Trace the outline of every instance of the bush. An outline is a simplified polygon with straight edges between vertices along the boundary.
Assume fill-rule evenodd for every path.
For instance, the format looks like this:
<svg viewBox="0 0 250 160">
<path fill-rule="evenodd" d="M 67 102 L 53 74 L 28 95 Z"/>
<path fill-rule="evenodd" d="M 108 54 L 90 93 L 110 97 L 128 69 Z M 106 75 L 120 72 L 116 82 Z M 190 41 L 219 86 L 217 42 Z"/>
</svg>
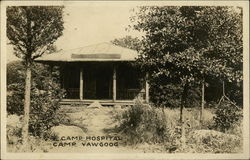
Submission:
<svg viewBox="0 0 250 160">
<path fill-rule="evenodd" d="M 33 64 L 35 65 L 32 69 L 32 75 L 31 94 L 30 117 L 29 130 L 33 136 L 39 136 L 37 137 L 47 138 L 47 132 L 52 126 L 59 125 L 61 118 L 57 117 L 62 115 L 58 115 L 57 111 L 60 107 L 59 103 L 61 99 L 64 95 L 64 90 L 60 89 L 58 68 L 54 67 L 54 68 L 40 64 Z M 18 72 L 16 75 L 20 77 L 16 77 L 16 81 L 8 81 L 12 83 L 7 86 L 8 94 L 7 98 L 7 110 L 8 114 L 12 114 L 23 115 L 24 97 L 24 81 L 23 74 L 18 74 L 24 72 L 24 67 L 22 67 L 18 64 L 16 67 L 16 70 L 12 69 L 13 72 Z M 11 79 L 13 74 L 9 74 L 10 76 L 6 79 Z M 11 68 L 14 68 L 13 64 Z"/>
<path fill-rule="evenodd" d="M 164 106 L 172 108 L 179 108 L 179 107 L 181 104 L 181 95 L 183 91 L 183 87 L 181 85 L 172 83 L 166 82 L 168 84 L 163 84 L 165 83 L 161 81 L 163 80 L 151 80 L 150 83 L 150 97 L 152 102 L 157 106 Z M 200 94 L 201 96 L 200 89 L 197 87 L 193 87 L 188 90 L 186 105 L 188 107 L 195 107 L 199 105 L 200 105 Z"/>
<path fill-rule="evenodd" d="M 138 101 L 137 101 L 134 106 L 132 106 L 123 112 L 122 116 L 121 117 L 121 122 L 119 128 L 119 130 L 127 136 L 129 142 L 133 144 L 142 143 L 146 142 L 149 143 L 159 143 L 163 142 L 168 141 L 169 136 L 166 117 L 164 113 L 162 110 L 154 108 L 148 105 L 145 105 Z"/>
<path fill-rule="evenodd" d="M 14 84 L 9 84 L 7 87 L 7 112 L 8 114 L 12 114 L 23 115 L 24 113 L 24 105 L 23 107 L 24 103 L 24 83 L 12 83 Z"/>
<path fill-rule="evenodd" d="M 237 123 L 242 119 L 243 115 L 243 114 L 240 108 L 238 108 L 231 103 L 231 102 L 227 100 L 223 100 L 216 109 L 214 120 L 214 127 L 218 130 L 224 132 L 225 132 L 231 128 L 233 127 L 233 125 Z"/>
<path fill-rule="evenodd" d="M 24 66 L 21 61 L 15 61 L 7 64 L 7 112 L 8 114 L 12 114 L 23 115 L 24 92 L 25 70 Z"/>
<path fill-rule="evenodd" d="M 12 61 L 7 64 L 7 85 L 16 83 L 20 83 L 24 81 L 25 77 L 25 68 L 21 61 Z"/>
</svg>

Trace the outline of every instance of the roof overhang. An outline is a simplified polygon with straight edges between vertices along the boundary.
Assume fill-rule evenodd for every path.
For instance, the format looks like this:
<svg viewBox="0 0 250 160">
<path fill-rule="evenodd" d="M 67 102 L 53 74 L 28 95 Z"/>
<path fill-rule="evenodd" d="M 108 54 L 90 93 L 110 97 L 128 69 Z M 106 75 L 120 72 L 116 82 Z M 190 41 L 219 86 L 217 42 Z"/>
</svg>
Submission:
<svg viewBox="0 0 250 160">
<path fill-rule="evenodd" d="M 38 62 L 89 62 L 114 62 L 131 61 L 135 61 L 138 56 L 138 53 L 134 50 L 114 45 L 115 44 L 107 43 L 99 43 L 101 44 L 92 45 L 84 47 L 71 50 L 64 51 L 60 51 L 55 53 L 43 55 L 43 56 L 36 59 L 35 61 Z"/>
</svg>

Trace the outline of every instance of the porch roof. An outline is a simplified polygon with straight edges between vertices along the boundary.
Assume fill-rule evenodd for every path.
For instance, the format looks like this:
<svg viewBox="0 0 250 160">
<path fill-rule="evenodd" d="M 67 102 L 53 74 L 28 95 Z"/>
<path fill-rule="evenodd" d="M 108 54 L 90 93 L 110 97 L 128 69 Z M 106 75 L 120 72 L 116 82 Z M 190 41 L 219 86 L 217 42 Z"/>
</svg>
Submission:
<svg viewBox="0 0 250 160">
<path fill-rule="evenodd" d="M 137 58 L 138 54 L 135 50 L 133 50 L 115 45 L 110 43 L 101 43 L 87 46 L 70 50 L 61 51 L 50 54 L 43 55 L 43 56 L 36 59 L 37 62 L 71 62 L 92 61 L 133 61 Z"/>
</svg>

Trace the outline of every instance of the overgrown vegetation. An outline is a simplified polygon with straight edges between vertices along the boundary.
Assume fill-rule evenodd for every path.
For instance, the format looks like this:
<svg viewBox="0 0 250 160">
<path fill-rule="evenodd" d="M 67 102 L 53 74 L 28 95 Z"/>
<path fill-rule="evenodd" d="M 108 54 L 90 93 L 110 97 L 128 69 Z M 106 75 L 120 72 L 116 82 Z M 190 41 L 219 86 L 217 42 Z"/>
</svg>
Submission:
<svg viewBox="0 0 250 160">
<path fill-rule="evenodd" d="M 169 136 L 167 125 L 167 120 L 164 113 L 159 109 L 157 109 L 148 105 L 145 105 L 138 101 L 137 100 L 136 104 L 128 109 L 122 114 L 121 119 L 122 121 L 120 127 L 120 131 L 129 136 L 129 141 L 133 144 L 148 142 L 149 143 L 160 143 L 168 140 Z"/>
<path fill-rule="evenodd" d="M 156 106 L 161 107 L 163 106 L 173 108 L 178 108 L 181 104 L 181 100 L 183 88 L 181 85 L 168 83 L 169 84 L 163 84 L 165 83 L 160 81 L 162 80 L 151 80 L 150 83 L 150 90 L 151 100 L 154 104 Z M 186 100 L 186 106 L 189 107 L 196 107 L 200 105 L 200 97 L 201 95 L 200 90 L 197 86 L 193 88 L 189 88 Z"/>
<path fill-rule="evenodd" d="M 31 117 L 29 125 L 29 131 L 33 136 L 37 136 L 43 138 L 47 138 L 49 129 L 53 126 L 58 125 L 61 119 L 62 115 L 58 115 L 57 111 L 60 107 L 59 101 L 64 97 L 64 91 L 60 88 L 59 81 L 59 73 L 57 68 L 55 66 L 54 68 L 40 64 L 34 64 L 35 66 L 32 72 L 33 75 L 31 91 L 31 102 L 30 117 Z M 8 96 L 7 97 L 7 110 L 8 114 L 15 114 L 20 116 L 24 114 L 23 110 L 24 102 L 24 67 L 21 62 L 13 62 L 8 64 L 7 69 L 8 67 L 7 82 L 8 82 L 7 87 Z"/>
<path fill-rule="evenodd" d="M 236 124 L 242 120 L 243 114 L 241 109 L 236 106 L 231 102 L 227 100 L 224 100 L 217 106 L 215 114 L 214 121 L 215 121 L 214 128 L 220 131 L 225 132 L 231 128 Z"/>
<path fill-rule="evenodd" d="M 194 107 L 200 107 L 200 123 L 199 127 L 205 129 L 212 129 L 224 132 L 230 128 L 233 128 L 232 124 L 238 123 L 242 113 L 236 111 L 233 105 L 229 105 L 225 102 L 219 104 L 218 109 L 215 104 L 210 108 L 217 109 L 213 124 L 208 127 L 204 126 L 203 119 L 204 106 L 213 103 L 218 103 L 220 98 L 228 94 L 237 105 L 242 105 L 243 50 L 242 31 L 242 8 L 211 6 L 142 6 L 136 10 L 135 15 L 130 18 L 134 24 L 132 28 L 145 34 L 142 38 L 137 63 L 141 68 L 144 73 L 148 75 L 147 79 L 150 85 L 150 90 L 151 101 L 158 107 L 180 107 L 180 114 L 182 145 L 185 149 L 186 129 L 185 108 Z M 218 94 L 214 97 L 214 92 L 220 88 Z M 210 88 L 214 83 L 216 90 Z M 208 96 L 213 97 L 209 100 Z"/>
<path fill-rule="evenodd" d="M 221 132 L 217 131 L 217 127 L 215 127 L 217 114 L 212 112 L 212 111 L 216 109 L 208 110 L 207 108 L 204 112 L 204 119 L 202 128 L 200 127 L 199 118 L 199 110 L 195 108 L 190 108 L 185 110 L 184 118 L 185 124 L 186 136 L 185 134 L 186 141 L 184 146 L 181 142 L 181 124 L 179 120 L 179 110 L 175 108 L 172 109 L 168 108 L 161 108 L 153 107 L 144 104 L 139 101 L 137 101 L 135 105 L 125 110 L 115 119 L 119 121 L 117 128 L 126 138 L 128 145 L 139 146 L 142 144 L 158 145 L 161 148 L 162 152 L 174 152 L 178 153 L 182 152 L 201 153 L 238 153 L 242 151 L 242 145 L 243 141 L 242 136 L 242 121 L 235 121 L 229 128 L 226 133 Z M 217 123 L 222 124 L 222 121 Z"/>
</svg>

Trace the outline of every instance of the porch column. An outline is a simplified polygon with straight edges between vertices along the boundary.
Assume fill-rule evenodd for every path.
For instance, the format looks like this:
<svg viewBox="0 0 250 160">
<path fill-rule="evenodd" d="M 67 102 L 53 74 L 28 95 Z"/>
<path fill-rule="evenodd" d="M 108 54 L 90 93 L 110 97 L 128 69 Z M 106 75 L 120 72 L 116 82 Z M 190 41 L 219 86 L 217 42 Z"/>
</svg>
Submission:
<svg viewBox="0 0 250 160">
<path fill-rule="evenodd" d="M 148 73 L 146 76 L 145 92 L 145 100 L 147 104 L 149 101 L 149 84 L 147 78 L 148 80 Z"/>
<path fill-rule="evenodd" d="M 116 99 L 116 67 L 117 66 L 113 65 L 113 100 L 115 103 Z"/>
<path fill-rule="evenodd" d="M 81 66 L 80 71 L 80 89 L 79 90 L 80 100 L 83 100 L 83 69 Z"/>
<path fill-rule="evenodd" d="M 60 87 L 63 89 L 65 89 L 65 69 L 63 65 L 60 65 L 60 75 L 61 83 L 60 81 L 61 85 Z"/>
</svg>

